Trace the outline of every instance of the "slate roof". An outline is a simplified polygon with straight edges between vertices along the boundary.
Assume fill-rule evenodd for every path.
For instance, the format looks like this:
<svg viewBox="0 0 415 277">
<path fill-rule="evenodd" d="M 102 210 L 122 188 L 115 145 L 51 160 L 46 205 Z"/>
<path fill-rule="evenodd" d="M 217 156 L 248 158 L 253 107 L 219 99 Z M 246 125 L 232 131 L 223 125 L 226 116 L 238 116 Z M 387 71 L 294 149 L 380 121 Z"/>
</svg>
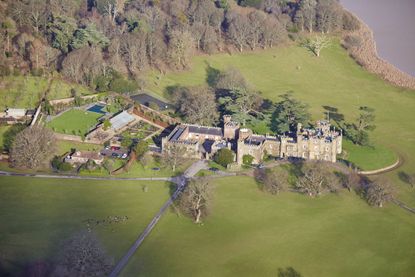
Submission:
<svg viewBox="0 0 415 277">
<path fill-rule="evenodd" d="M 218 136 L 223 136 L 223 133 L 221 128 L 213 127 L 209 127 L 193 125 L 189 125 L 189 133 L 193 133 L 200 134 Z"/>
</svg>

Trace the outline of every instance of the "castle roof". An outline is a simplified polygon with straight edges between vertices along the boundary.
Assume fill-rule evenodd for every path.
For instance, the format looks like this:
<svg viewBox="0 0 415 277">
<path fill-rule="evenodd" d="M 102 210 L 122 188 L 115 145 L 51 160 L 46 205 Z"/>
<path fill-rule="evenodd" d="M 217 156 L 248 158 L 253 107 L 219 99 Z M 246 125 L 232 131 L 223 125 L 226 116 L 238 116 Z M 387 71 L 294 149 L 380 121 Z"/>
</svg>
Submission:
<svg viewBox="0 0 415 277">
<path fill-rule="evenodd" d="M 188 125 L 189 131 L 189 133 L 193 133 L 200 134 L 218 136 L 223 136 L 223 133 L 222 128 L 214 127 L 210 127 L 194 125 Z"/>
</svg>

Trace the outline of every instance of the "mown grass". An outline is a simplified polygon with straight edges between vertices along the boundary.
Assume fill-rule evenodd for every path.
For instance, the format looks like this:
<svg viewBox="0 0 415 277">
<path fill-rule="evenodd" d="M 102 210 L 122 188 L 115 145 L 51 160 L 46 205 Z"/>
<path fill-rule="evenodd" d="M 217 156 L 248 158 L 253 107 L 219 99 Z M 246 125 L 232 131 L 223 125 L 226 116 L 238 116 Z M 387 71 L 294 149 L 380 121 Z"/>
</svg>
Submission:
<svg viewBox="0 0 415 277">
<path fill-rule="evenodd" d="M 397 161 L 398 157 L 393 151 L 381 145 L 371 146 L 359 146 L 354 144 L 348 140 L 343 140 L 343 148 L 344 154 L 347 160 L 356 165 L 363 165 L 362 169 L 367 170 L 372 170 L 381 168 L 387 165 L 392 165 Z"/>
<path fill-rule="evenodd" d="M 53 259 L 59 249 L 60 244 L 76 233 L 87 228 L 85 220 L 89 219 L 102 220 L 110 216 L 127 216 L 128 220 L 124 223 L 107 225 L 109 226 L 100 225 L 94 229 L 111 257 L 116 261 L 125 253 L 139 234 L 145 227 L 169 195 L 169 184 L 162 182 L 97 181 L 89 180 L 31 179 L 20 177 L 0 177 L 0 193 L 1 197 L 0 206 L 0 244 L 1 254 L 0 259 L 1 273 L 7 276 L 17 276 L 22 269 L 30 263 L 42 261 L 49 262 Z M 143 191 L 143 185 L 147 185 L 147 192 Z"/>
<path fill-rule="evenodd" d="M 66 112 L 52 120 L 53 121 L 48 122 L 46 126 L 54 130 L 55 132 L 60 133 L 74 135 L 84 135 L 93 127 L 97 124 L 97 120 L 102 116 L 102 114 L 93 112 L 75 109 L 73 109 Z"/>
<path fill-rule="evenodd" d="M 6 107 L 25 108 L 34 108 L 38 105 L 41 98 L 48 89 L 48 78 L 29 76 L 9 76 L 0 78 L 1 87 L 0 85 L 0 96 L 2 100 L 0 103 L 0 109 L 5 109 Z M 48 100 L 71 97 L 71 88 L 75 89 L 80 94 L 91 94 L 92 92 L 87 88 L 81 85 L 69 83 L 58 78 L 53 78 L 48 95 Z"/>
<path fill-rule="evenodd" d="M 298 194 L 287 192 L 276 197 L 259 191 L 253 179 L 246 177 L 232 177 L 214 180 L 215 191 L 211 216 L 201 225 L 194 224 L 188 219 L 171 212 L 165 216 L 128 265 L 122 276 L 204 276 L 277 276 L 278 268 L 292 267 L 304 276 L 414 276 L 415 270 L 413 259 L 415 252 L 415 223 L 413 215 L 391 204 L 382 209 L 372 208 L 355 194 L 344 191 L 337 195 L 333 194 L 314 199 Z"/>
<path fill-rule="evenodd" d="M 347 121 L 353 121 L 357 116 L 359 106 L 366 105 L 375 109 L 377 127 L 370 136 L 376 149 L 382 150 L 375 155 L 368 155 L 360 154 L 368 151 L 352 146 L 349 155 L 352 162 L 363 169 L 372 169 L 378 166 L 386 166 L 390 164 L 391 156 L 390 151 L 402 157 L 405 162 L 399 170 L 410 173 L 415 173 L 415 120 L 415 91 L 395 87 L 385 82 L 378 77 L 365 71 L 350 58 L 345 50 L 337 43 L 333 42 L 331 47 L 323 50 L 321 55 L 318 59 L 305 49 L 297 46 L 284 47 L 233 55 L 223 54 L 208 56 L 198 56 L 193 59 L 192 69 L 185 72 L 174 72 L 161 76 L 154 72 L 149 73 L 147 82 L 150 90 L 161 95 L 167 96 L 166 90 L 170 86 L 180 85 L 189 86 L 207 84 L 207 70 L 209 66 L 215 69 L 222 70 L 232 66 L 239 69 L 250 83 L 265 97 L 274 101 L 278 101 L 280 95 L 289 91 L 293 91 L 295 97 L 309 104 L 313 119 L 319 119 L 325 116 L 323 106 L 329 106 L 337 108 Z M 399 179 L 396 171 L 388 174 L 400 188 L 400 192 L 407 191 L 408 186 Z M 405 200 L 415 206 L 415 193 L 399 193 Z"/>
<path fill-rule="evenodd" d="M 104 146 L 94 144 L 84 143 L 72 141 L 68 141 L 58 140 L 57 143 L 58 150 L 56 154 L 58 155 L 62 155 L 66 153 L 71 151 L 73 148 L 80 151 L 97 151 L 101 150 Z"/>
</svg>

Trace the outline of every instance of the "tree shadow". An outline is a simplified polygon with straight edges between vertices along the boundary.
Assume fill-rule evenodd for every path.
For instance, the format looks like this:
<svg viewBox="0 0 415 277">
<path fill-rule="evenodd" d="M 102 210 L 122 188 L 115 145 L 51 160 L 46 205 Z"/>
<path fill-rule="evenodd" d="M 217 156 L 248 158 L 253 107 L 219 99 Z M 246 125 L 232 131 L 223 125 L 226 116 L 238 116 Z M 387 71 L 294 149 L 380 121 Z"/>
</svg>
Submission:
<svg viewBox="0 0 415 277">
<path fill-rule="evenodd" d="M 401 172 L 398 172 L 398 176 L 401 181 L 412 186 L 412 187 L 414 186 L 413 181 L 414 183 L 413 177 L 407 173 L 403 171 L 399 171 Z"/>
<path fill-rule="evenodd" d="M 333 120 L 334 122 L 339 123 L 343 121 L 344 121 L 344 115 L 340 113 L 339 114 L 338 108 L 330 106 L 325 105 L 323 106 L 322 106 L 325 111 L 324 113 L 329 116 L 328 117 L 328 118 Z"/>
<path fill-rule="evenodd" d="M 220 70 L 217 69 L 212 67 L 207 61 L 205 61 L 206 67 L 206 81 L 209 86 L 213 88 L 215 88 L 220 74 Z"/>
<path fill-rule="evenodd" d="M 284 268 L 278 268 L 278 277 L 301 277 L 303 276 L 300 272 L 296 271 L 293 267 L 288 267 Z"/>
</svg>

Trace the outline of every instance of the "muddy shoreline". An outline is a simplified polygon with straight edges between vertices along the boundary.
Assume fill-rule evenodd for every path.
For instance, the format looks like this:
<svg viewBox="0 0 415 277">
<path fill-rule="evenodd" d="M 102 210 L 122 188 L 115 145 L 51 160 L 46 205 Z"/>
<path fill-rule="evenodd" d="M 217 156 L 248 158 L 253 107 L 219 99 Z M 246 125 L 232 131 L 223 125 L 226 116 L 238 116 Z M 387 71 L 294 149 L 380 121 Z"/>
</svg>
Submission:
<svg viewBox="0 0 415 277">
<path fill-rule="evenodd" d="M 360 18 L 355 14 L 343 8 L 359 20 L 360 24 L 360 28 L 356 31 L 348 32 L 343 35 L 343 41 L 351 38 L 361 43 L 358 46 L 348 45 L 344 43 L 345 48 L 347 49 L 351 57 L 356 60 L 357 63 L 366 69 L 366 70 L 379 76 L 383 79 L 397 86 L 405 88 L 415 89 L 415 77 L 399 69 L 395 66 L 379 56 L 377 50 L 373 32 L 369 26 Z"/>
</svg>

